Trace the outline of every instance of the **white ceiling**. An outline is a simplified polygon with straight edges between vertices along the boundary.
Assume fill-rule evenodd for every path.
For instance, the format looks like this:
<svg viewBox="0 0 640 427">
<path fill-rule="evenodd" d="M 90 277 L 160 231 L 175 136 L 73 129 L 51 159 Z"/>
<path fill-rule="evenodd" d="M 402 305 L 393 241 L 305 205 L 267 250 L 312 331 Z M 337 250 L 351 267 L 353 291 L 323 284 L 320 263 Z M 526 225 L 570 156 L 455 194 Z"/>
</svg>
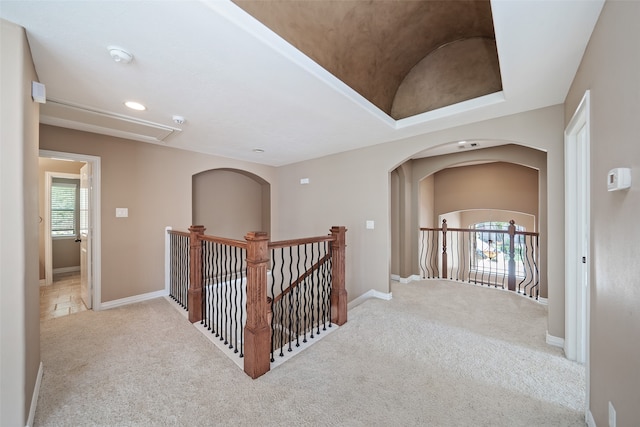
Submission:
<svg viewBox="0 0 640 427">
<path fill-rule="evenodd" d="M 46 87 L 47 99 L 80 107 L 85 117 L 89 114 L 105 117 L 111 123 L 121 120 L 131 126 L 167 127 L 169 135 L 162 141 L 138 138 L 151 143 L 277 166 L 426 133 L 453 126 L 563 103 L 603 4 L 603 0 L 492 0 L 494 24 L 504 91 L 398 121 L 392 119 L 228 0 L 178 1 L 0 1 L 0 17 L 25 27 L 39 79 Z M 41 122 L 121 136 L 127 136 L 110 124 L 103 127 L 72 115 L 52 102 L 41 108 Z M 119 46 L 134 54 L 134 61 L 129 65 L 114 63 L 106 48 L 111 45 Z M 148 106 L 145 112 L 135 112 L 122 105 L 125 100 L 136 100 Z M 187 121 L 179 126 L 172 121 L 172 115 L 183 115 Z M 253 153 L 254 148 L 264 149 L 264 153 Z"/>
</svg>

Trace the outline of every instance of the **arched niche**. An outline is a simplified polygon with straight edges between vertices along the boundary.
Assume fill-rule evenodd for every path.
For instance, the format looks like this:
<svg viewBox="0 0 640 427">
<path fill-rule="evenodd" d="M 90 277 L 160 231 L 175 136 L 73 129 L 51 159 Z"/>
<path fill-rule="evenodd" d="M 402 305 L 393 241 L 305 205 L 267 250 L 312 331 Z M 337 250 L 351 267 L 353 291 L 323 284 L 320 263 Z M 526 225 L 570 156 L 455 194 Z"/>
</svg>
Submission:
<svg viewBox="0 0 640 427">
<path fill-rule="evenodd" d="M 259 176 L 243 170 L 223 168 L 204 171 L 192 176 L 192 223 L 206 226 L 205 234 L 242 240 L 248 231 L 263 231 L 270 234 L 270 225 L 271 221 L 270 184 Z"/>
</svg>

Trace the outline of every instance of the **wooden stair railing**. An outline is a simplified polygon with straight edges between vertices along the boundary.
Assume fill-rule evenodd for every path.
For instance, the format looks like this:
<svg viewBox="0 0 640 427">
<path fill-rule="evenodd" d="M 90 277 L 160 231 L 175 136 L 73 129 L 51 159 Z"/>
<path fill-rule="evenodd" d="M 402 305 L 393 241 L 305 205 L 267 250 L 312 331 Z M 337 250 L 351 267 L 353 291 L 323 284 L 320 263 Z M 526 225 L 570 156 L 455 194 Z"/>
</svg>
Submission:
<svg viewBox="0 0 640 427">
<path fill-rule="evenodd" d="M 272 302 L 277 302 L 302 283 L 330 260 L 332 260 L 330 302 L 331 322 L 342 326 L 347 320 L 347 292 L 345 286 L 345 240 L 346 228 L 342 226 L 333 226 L 330 236 L 274 242 L 270 242 L 266 232 L 250 232 L 246 234 L 244 242 L 212 237 L 204 235 L 205 227 L 200 225 L 194 225 L 189 228 L 189 276 L 187 296 L 189 321 L 194 323 L 203 321 L 203 289 L 205 285 L 203 270 L 203 241 L 230 242 L 236 247 L 242 247 L 246 252 L 246 323 L 244 329 L 244 348 L 243 352 L 245 373 L 255 379 L 270 370 Z M 321 241 L 331 242 L 331 253 L 324 256 L 292 282 L 289 287 L 272 301 L 267 294 L 269 255 L 269 249 Z M 169 232 L 173 234 L 182 232 Z"/>
</svg>

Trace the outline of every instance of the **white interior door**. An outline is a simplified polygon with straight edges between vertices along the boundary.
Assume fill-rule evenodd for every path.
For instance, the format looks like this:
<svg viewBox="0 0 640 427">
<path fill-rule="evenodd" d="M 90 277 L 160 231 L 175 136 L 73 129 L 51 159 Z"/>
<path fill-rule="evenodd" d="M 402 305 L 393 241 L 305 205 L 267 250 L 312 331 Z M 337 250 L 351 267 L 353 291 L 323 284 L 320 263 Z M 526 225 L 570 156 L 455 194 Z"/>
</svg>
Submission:
<svg viewBox="0 0 640 427">
<path fill-rule="evenodd" d="M 589 234 L 589 150 L 586 124 L 579 129 L 576 139 L 578 160 L 577 165 L 576 205 L 578 211 L 576 217 L 576 250 L 578 257 L 576 268 L 577 272 L 576 277 L 577 281 L 576 288 L 576 361 L 584 364 L 586 360 L 587 322 L 587 294 L 588 290 Z"/>
<path fill-rule="evenodd" d="M 565 241 L 565 337 L 564 350 L 568 359 L 588 364 L 589 296 L 590 232 L 590 190 L 589 93 L 587 92 L 566 130 L 565 139 L 565 228 L 566 232 Z"/>
<path fill-rule="evenodd" d="M 91 249 L 92 229 L 90 210 L 92 193 L 91 188 L 91 164 L 87 163 L 80 169 L 80 228 L 81 250 L 80 260 L 81 264 L 81 298 L 88 309 L 92 309 L 92 253 Z"/>
</svg>

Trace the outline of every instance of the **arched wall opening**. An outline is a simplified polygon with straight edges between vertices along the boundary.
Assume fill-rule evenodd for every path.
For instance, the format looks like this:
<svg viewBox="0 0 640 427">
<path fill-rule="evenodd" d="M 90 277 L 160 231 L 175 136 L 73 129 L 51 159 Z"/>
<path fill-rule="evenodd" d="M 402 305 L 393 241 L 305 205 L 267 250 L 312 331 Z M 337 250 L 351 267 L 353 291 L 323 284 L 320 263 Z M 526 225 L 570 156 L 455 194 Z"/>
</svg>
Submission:
<svg viewBox="0 0 640 427">
<path fill-rule="evenodd" d="M 211 235 L 242 240 L 248 231 L 263 231 L 270 234 L 271 190 L 268 182 L 256 175 L 246 171 L 226 168 L 203 171 L 192 176 L 192 223 L 205 226 L 207 235 Z"/>
<path fill-rule="evenodd" d="M 540 261 L 541 298 L 547 298 L 547 196 L 547 161 L 545 152 L 514 144 L 495 147 L 459 153 L 411 159 L 401 165 L 403 172 L 399 173 L 397 168 L 391 174 L 392 184 L 395 179 L 404 181 L 391 186 L 392 212 L 396 212 L 391 219 L 392 246 L 391 267 L 392 278 L 402 281 L 420 277 L 418 262 L 419 256 L 418 231 L 420 227 L 440 227 L 441 215 L 450 212 L 485 210 L 485 215 L 496 215 L 500 211 L 513 211 L 534 216 L 534 226 L 541 236 Z M 411 192 L 411 197 L 404 200 L 393 192 Z M 410 251 L 400 252 L 397 248 L 409 247 Z M 410 257 L 407 263 L 406 255 Z"/>
<path fill-rule="evenodd" d="M 521 231 L 535 232 L 537 229 L 537 216 L 530 214 L 521 212 L 497 209 L 470 209 L 466 210 L 444 213 L 438 216 L 438 224 L 441 225 L 443 220 L 446 219 L 448 227 L 459 228 L 473 228 L 477 224 L 484 223 L 497 224 L 501 223 L 508 224 L 512 219 L 517 226 L 521 227 Z M 493 228 L 488 226 L 480 228 L 491 229 Z"/>
</svg>

